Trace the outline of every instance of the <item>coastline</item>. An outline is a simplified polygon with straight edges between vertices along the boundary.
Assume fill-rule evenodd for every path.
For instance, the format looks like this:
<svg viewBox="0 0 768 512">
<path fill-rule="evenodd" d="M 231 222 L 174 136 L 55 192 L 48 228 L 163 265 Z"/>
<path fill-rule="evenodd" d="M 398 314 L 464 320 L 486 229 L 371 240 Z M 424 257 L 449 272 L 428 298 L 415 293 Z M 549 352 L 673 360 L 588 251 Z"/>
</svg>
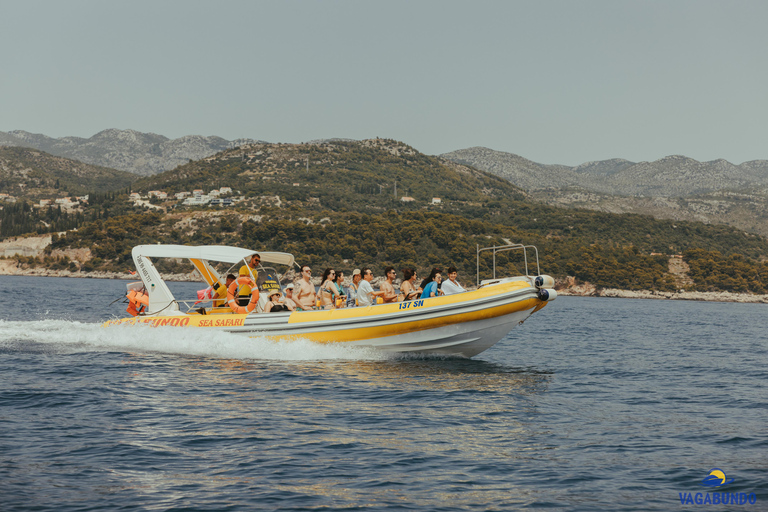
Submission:
<svg viewBox="0 0 768 512">
<path fill-rule="evenodd" d="M 615 289 L 597 289 L 588 285 L 582 285 L 569 288 L 555 288 L 558 294 L 564 296 L 598 297 L 613 298 L 681 300 L 717 302 L 754 303 L 761 303 L 768 304 L 768 295 L 761 295 L 749 293 L 737 293 L 721 291 L 717 292 L 706 292 L 688 291 L 668 292 L 649 290 L 639 290 L 635 291 Z"/>
<path fill-rule="evenodd" d="M 555 288 L 558 294 L 562 296 L 568 296 L 670 300 L 682 300 L 716 302 L 755 303 L 768 304 L 768 295 L 761 295 L 749 293 L 680 291 L 674 292 L 667 292 L 648 290 L 640 290 L 634 291 L 608 288 L 604 289 L 598 289 L 588 283 L 569 286 L 559 281 Z M 53 270 L 42 268 L 18 268 L 14 265 L 3 265 L 4 261 L 0 259 L 0 275 L 38 277 L 55 277 L 93 279 L 114 279 L 130 281 L 140 280 L 138 276 L 129 273 L 111 272 L 89 272 L 62 270 Z M 163 274 L 165 281 L 188 282 L 200 281 L 200 277 L 193 274 Z M 4 260 L 9 262 L 13 260 Z"/>
</svg>

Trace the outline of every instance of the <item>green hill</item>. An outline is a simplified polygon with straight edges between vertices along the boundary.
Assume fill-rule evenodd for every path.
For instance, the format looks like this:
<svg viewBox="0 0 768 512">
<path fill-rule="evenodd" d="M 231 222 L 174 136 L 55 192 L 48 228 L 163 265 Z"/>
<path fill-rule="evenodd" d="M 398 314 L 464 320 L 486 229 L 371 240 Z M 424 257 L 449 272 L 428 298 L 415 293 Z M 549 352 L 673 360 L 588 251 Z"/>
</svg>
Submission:
<svg viewBox="0 0 768 512">
<path fill-rule="evenodd" d="M 20 147 L 8 147 L 0 146 L 0 192 L 19 198 L 34 200 L 72 195 L 84 195 L 90 192 L 103 192 L 127 188 L 138 177 L 130 173 L 87 164 L 77 161 L 51 155 L 35 149 Z"/>
<path fill-rule="evenodd" d="M 130 249 L 140 243 L 221 244 L 294 252 L 298 260 L 319 267 L 331 266 L 345 270 L 370 265 L 379 274 L 387 264 L 400 268 L 411 266 L 422 272 L 433 266 L 457 266 L 468 283 L 474 279 L 476 248 L 513 242 L 537 245 L 540 252 L 542 271 L 563 278 L 569 275 L 608 288 L 674 290 L 676 280 L 668 271 L 668 254 L 684 254 L 696 274 L 695 283 L 701 289 L 736 289 L 758 291 L 768 288 L 767 240 L 729 227 L 689 222 L 660 221 L 647 216 L 555 208 L 531 202 L 524 192 L 502 179 L 476 169 L 423 154 L 400 142 L 377 139 L 358 142 L 336 141 L 318 144 L 253 144 L 224 152 L 133 183 L 133 190 L 174 192 L 231 187 L 243 199 L 231 207 L 185 207 L 173 202 L 160 203 L 168 212 L 150 212 L 131 206 L 125 194 L 103 196 L 89 211 L 81 228 L 55 240 L 55 248 L 90 247 L 94 258 L 85 268 L 131 270 Z M 497 259 L 500 273 L 515 274 L 524 271 L 521 257 L 508 252 Z M 481 263 L 483 278 L 490 275 L 490 256 Z M 738 275 L 727 276 L 732 267 L 738 267 Z"/>
</svg>

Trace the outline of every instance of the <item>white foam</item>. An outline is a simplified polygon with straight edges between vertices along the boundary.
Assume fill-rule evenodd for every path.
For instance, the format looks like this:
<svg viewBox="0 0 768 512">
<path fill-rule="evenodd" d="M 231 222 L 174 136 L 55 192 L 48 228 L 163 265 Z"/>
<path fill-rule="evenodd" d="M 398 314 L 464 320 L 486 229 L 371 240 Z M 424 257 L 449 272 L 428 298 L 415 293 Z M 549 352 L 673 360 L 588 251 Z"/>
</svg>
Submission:
<svg viewBox="0 0 768 512">
<path fill-rule="evenodd" d="M 253 359 L 299 361 L 332 360 L 387 360 L 389 356 L 372 348 L 317 343 L 306 340 L 298 340 L 287 342 L 276 342 L 260 337 L 253 338 L 219 331 L 136 325 L 102 327 L 102 325 L 63 320 L 17 321 L 0 321 L 0 347 L 26 342 L 55 345 L 68 351 L 88 351 L 121 350 L 191 355 L 230 359 Z"/>
</svg>

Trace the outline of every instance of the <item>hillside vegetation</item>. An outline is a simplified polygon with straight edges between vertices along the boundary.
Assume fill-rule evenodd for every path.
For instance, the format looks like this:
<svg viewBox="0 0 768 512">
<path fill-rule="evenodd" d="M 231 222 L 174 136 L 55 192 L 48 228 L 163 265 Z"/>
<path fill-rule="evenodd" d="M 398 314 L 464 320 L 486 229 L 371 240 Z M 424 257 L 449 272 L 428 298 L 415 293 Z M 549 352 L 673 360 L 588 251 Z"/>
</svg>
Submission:
<svg viewBox="0 0 768 512">
<path fill-rule="evenodd" d="M 34 200 L 72 195 L 84 195 L 90 192 L 104 192 L 128 187 L 137 177 L 130 173 L 87 164 L 77 161 L 51 155 L 38 150 L 24 147 L 10 147 L 0 146 L 0 192 L 16 197 Z"/>
<path fill-rule="evenodd" d="M 99 204 L 92 204 L 78 230 L 54 238 L 53 249 L 88 248 L 93 257 L 83 265 L 83 270 L 131 270 L 130 252 L 133 246 L 144 243 L 223 244 L 289 252 L 318 269 L 330 266 L 346 270 L 370 265 L 378 275 L 389 264 L 399 269 L 410 265 L 423 273 L 433 266 L 458 266 L 466 283 L 474 281 L 477 247 L 521 242 L 538 246 L 542 271 L 562 278 L 569 276 L 608 288 L 673 290 L 677 282 L 668 270 L 668 255 L 682 253 L 693 270 L 694 287 L 707 290 L 760 291 L 768 288 L 768 267 L 763 262 L 768 254 L 768 244 L 764 238 L 728 227 L 689 222 L 660 221 L 648 216 L 562 209 L 531 202 L 525 193 L 501 178 L 467 166 L 424 155 L 397 141 L 378 139 L 363 142 L 335 141 L 319 144 L 254 144 L 230 150 L 133 183 L 133 190 L 162 190 L 168 193 L 228 186 L 244 197 L 234 208 L 182 207 L 170 202 L 158 206 L 169 208 L 166 213 L 131 206 L 125 193 L 101 196 Z M 499 274 L 523 273 L 525 265 L 518 253 L 507 253 L 496 258 Z M 491 263 L 489 255 L 481 262 L 481 278 L 490 277 Z M 32 265 L 45 263 L 28 258 L 21 264 Z M 739 263 L 732 274 L 728 262 Z M 402 196 L 415 199 L 404 203 Z"/>
</svg>

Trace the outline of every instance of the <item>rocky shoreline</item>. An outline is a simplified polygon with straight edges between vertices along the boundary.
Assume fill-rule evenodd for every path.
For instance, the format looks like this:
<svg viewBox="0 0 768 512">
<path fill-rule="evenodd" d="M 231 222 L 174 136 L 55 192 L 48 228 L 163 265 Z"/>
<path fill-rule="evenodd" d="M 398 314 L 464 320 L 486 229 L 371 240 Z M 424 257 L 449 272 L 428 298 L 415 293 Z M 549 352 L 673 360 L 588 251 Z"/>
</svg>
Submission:
<svg viewBox="0 0 768 512">
<path fill-rule="evenodd" d="M 722 302 L 753 303 L 764 303 L 768 304 L 768 295 L 762 295 L 747 293 L 717 292 L 701 292 L 689 291 L 667 292 L 649 290 L 629 291 L 631 290 L 608 289 L 595 290 L 591 292 L 586 292 L 576 289 L 557 289 L 558 294 L 562 296 L 577 296 L 619 298 L 650 299 L 684 300 L 697 301 Z"/>
<path fill-rule="evenodd" d="M 615 289 L 599 289 L 587 283 L 569 286 L 565 283 L 557 283 L 556 288 L 559 295 L 566 296 L 600 297 L 609 298 L 657 299 L 747 303 L 763 303 L 768 304 L 768 295 L 762 295 L 747 293 L 717 292 L 703 292 L 689 291 L 667 292 L 648 290 L 635 291 Z M 18 268 L 14 265 L 3 265 L 4 261 L 0 259 L 0 275 L 46 277 L 55 277 L 101 279 L 138 280 L 138 276 L 127 273 L 111 272 L 89 272 L 62 270 L 53 270 L 42 268 Z M 164 274 L 163 278 L 167 281 L 184 282 L 200 282 L 200 277 L 194 274 L 188 274 Z"/>
</svg>

